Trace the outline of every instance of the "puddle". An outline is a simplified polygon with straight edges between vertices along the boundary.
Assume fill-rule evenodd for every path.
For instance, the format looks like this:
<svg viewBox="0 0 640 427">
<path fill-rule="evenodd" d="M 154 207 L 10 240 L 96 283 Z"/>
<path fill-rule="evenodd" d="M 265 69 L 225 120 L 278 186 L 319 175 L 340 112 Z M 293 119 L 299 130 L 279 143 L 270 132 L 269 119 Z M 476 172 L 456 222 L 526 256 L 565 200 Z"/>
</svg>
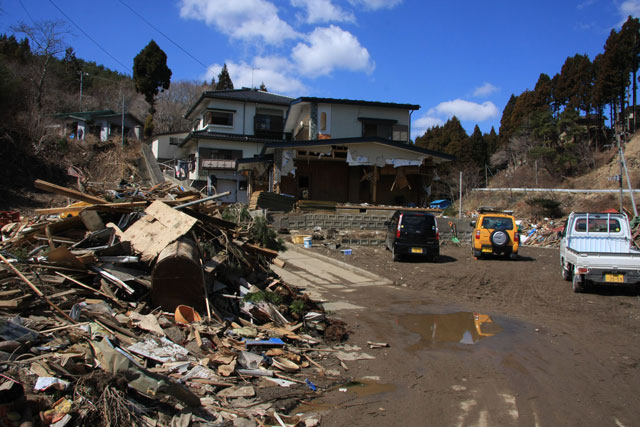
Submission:
<svg viewBox="0 0 640 427">
<path fill-rule="evenodd" d="M 304 402 L 289 412 L 290 415 L 305 413 L 327 411 L 348 405 L 354 404 L 354 400 L 378 394 L 390 392 L 395 390 L 396 386 L 392 384 L 383 384 L 372 380 L 362 379 L 363 380 L 354 381 L 328 389 L 324 395 L 310 402 Z"/>
<path fill-rule="evenodd" d="M 489 315 L 470 312 L 459 312 L 447 314 L 407 314 L 398 318 L 399 325 L 421 336 L 421 340 L 407 349 L 410 350 L 418 350 L 435 343 L 455 343 L 471 345 L 476 344 L 479 340 L 490 337 L 502 332 L 502 328 L 492 320 Z"/>
</svg>

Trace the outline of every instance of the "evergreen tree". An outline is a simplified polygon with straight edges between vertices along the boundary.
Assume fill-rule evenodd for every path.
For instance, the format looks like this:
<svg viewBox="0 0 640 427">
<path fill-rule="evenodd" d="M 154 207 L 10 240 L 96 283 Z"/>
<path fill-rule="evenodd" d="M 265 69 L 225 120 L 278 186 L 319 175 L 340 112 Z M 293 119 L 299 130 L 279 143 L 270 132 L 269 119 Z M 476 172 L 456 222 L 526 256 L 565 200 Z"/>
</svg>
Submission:
<svg viewBox="0 0 640 427">
<path fill-rule="evenodd" d="M 262 82 L 259 89 L 264 92 L 268 92 L 267 88 L 264 82 Z"/>
<path fill-rule="evenodd" d="M 640 19 L 629 16 L 627 20 L 623 25 L 620 34 L 624 48 L 623 51 L 627 53 L 626 64 L 632 74 L 632 96 L 633 110 L 635 113 L 637 86 L 637 72 L 640 66 Z M 634 112 L 634 124 L 636 115 Z"/>
<path fill-rule="evenodd" d="M 234 86 L 229 74 L 227 67 L 225 62 L 218 76 L 218 82 L 216 86 L 216 90 L 233 90 Z"/>
<path fill-rule="evenodd" d="M 556 92 L 558 97 L 563 100 L 567 107 L 572 109 L 581 110 L 587 114 L 592 110 L 591 95 L 594 78 L 592 64 L 588 56 L 576 54 L 572 57 L 567 58 L 562 68 L 557 84 Z"/>
<path fill-rule="evenodd" d="M 615 111 L 615 104 L 619 105 L 621 114 L 624 112 L 625 104 L 625 93 L 630 81 L 629 75 L 631 71 L 631 65 L 629 61 L 628 46 L 625 45 L 623 36 L 614 29 L 612 29 L 604 47 L 604 60 L 601 66 L 601 77 L 605 79 L 605 83 L 611 86 L 613 98 L 610 100 L 614 106 L 613 111 Z M 612 123 L 618 120 L 615 113 L 612 118 Z"/>
<path fill-rule="evenodd" d="M 499 138 L 496 132 L 494 127 L 492 125 L 490 132 L 484 135 L 484 139 L 486 143 L 487 149 L 487 154 L 488 158 L 497 151 L 499 144 Z"/>
<path fill-rule="evenodd" d="M 537 108 L 543 109 L 546 108 L 551 108 L 553 101 L 553 93 L 552 80 L 547 74 L 541 73 L 535 86 L 534 91 L 536 98 L 535 103 Z"/>
<path fill-rule="evenodd" d="M 472 134 L 469 139 L 471 148 L 472 159 L 475 164 L 479 168 L 483 169 L 488 162 L 488 154 L 487 143 L 478 125 L 476 125 Z"/>
<path fill-rule="evenodd" d="M 172 72 L 167 65 L 167 56 L 163 50 L 152 39 L 147 46 L 134 58 L 133 76 L 136 91 L 144 95 L 145 99 L 150 106 L 149 111 L 152 116 L 155 112 L 155 96 L 161 91 L 169 89 L 171 80 Z"/>
<path fill-rule="evenodd" d="M 513 94 L 512 94 L 504 109 L 501 118 L 499 132 L 500 145 L 504 146 L 508 144 L 508 140 L 513 134 L 515 130 L 513 128 L 511 122 L 512 117 L 514 108 L 518 98 Z"/>
</svg>

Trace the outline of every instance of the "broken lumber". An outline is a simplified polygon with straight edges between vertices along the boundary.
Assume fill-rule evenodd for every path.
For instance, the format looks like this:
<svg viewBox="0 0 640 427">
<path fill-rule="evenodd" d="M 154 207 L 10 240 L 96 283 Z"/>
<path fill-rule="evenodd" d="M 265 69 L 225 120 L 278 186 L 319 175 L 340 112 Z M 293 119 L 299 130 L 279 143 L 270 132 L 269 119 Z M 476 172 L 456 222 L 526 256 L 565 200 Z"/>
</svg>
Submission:
<svg viewBox="0 0 640 427">
<path fill-rule="evenodd" d="M 76 322 L 56 305 L 52 302 L 34 285 L 18 270 L 2 255 L 0 253 L 0 259 L 24 282 L 28 285 L 37 296 L 41 298 L 56 311 L 59 313 L 68 321 L 75 324 Z"/>
<path fill-rule="evenodd" d="M 105 204 L 109 202 L 103 199 L 86 194 L 69 188 L 60 186 L 38 179 L 34 181 L 34 186 L 39 189 L 47 191 L 74 199 L 94 204 Z"/>
</svg>

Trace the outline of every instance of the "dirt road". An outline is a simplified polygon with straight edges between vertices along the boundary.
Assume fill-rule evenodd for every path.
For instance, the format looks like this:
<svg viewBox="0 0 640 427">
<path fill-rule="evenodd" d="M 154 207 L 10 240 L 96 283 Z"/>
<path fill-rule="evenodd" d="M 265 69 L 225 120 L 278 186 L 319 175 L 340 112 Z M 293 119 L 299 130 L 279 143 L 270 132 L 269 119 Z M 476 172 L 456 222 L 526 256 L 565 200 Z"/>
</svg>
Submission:
<svg viewBox="0 0 640 427">
<path fill-rule="evenodd" d="M 330 392 L 315 405 L 326 405 L 321 425 L 337 426 L 631 426 L 640 424 L 640 340 L 640 293 L 630 289 L 608 288 L 585 294 L 574 294 L 569 283 L 561 279 L 557 249 L 521 247 L 521 260 L 472 260 L 469 246 L 456 247 L 450 243 L 442 248 L 440 262 L 413 261 L 394 263 L 384 248 L 354 247 L 351 255 L 316 247 L 307 250 L 343 261 L 390 280 L 393 284 L 353 289 L 335 289 L 332 296 L 343 298 L 362 308 L 335 312 L 335 316 L 348 323 L 351 333 L 348 344 L 357 346 L 376 359 L 348 362 L 348 375 L 356 379 L 368 378 L 372 381 Z M 389 343 L 387 348 L 368 348 L 367 341 Z"/>
</svg>

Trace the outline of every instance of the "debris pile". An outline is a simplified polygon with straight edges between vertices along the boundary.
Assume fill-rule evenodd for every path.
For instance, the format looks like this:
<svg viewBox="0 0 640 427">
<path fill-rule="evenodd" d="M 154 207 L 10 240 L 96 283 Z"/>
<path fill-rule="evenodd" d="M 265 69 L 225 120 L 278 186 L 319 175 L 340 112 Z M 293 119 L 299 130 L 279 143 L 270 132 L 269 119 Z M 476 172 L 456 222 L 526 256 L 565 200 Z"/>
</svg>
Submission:
<svg viewBox="0 0 640 427">
<path fill-rule="evenodd" d="M 36 186 L 81 202 L 66 207 L 37 210 L 37 216 L 4 225 L 0 250 L 0 420 L 3 425 L 167 425 L 318 425 L 319 418 L 284 415 L 302 401 L 310 400 L 327 387 L 344 382 L 343 373 L 347 368 L 329 343 L 345 341 L 348 332 L 344 323 L 328 318 L 321 305 L 277 277 L 270 268 L 271 261 L 283 264 L 278 252 L 250 239 L 250 229 L 224 219 L 216 199 L 226 193 L 207 197 L 165 183 L 146 189 L 125 186 L 102 195 L 92 195 L 41 181 Z M 266 222 L 249 221 L 253 225 Z"/>
<path fill-rule="evenodd" d="M 529 221 L 526 221 L 526 224 L 520 224 L 521 230 L 521 238 L 520 240 L 522 245 L 530 246 L 553 247 L 559 247 L 561 238 L 561 234 L 563 230 L 563 222 L 551 220 L 545 218 L 545 220 L 541 221 L 533 219 Z"/>
</svg>

